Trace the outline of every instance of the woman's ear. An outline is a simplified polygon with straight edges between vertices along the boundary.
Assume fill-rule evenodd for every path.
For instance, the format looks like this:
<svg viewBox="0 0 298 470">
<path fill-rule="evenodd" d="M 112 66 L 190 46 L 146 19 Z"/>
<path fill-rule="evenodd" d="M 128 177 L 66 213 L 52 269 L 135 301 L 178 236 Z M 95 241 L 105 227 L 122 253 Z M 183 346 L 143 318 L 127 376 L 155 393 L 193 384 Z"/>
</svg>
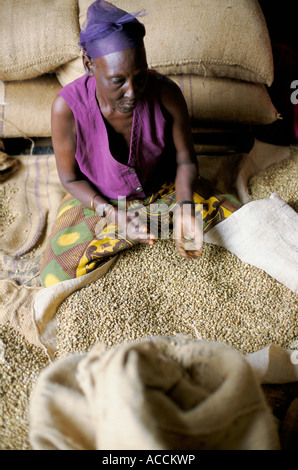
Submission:
<svg viewBox="0 0 298 470">
<path fill-rule="evenodd" d="M 93 65 L 92 58 L 89 57 L 87 53 L 84 52 L 83 55 L 83 64 L 85 71 L 89 76 L 93 76 Z"/>
</svg>

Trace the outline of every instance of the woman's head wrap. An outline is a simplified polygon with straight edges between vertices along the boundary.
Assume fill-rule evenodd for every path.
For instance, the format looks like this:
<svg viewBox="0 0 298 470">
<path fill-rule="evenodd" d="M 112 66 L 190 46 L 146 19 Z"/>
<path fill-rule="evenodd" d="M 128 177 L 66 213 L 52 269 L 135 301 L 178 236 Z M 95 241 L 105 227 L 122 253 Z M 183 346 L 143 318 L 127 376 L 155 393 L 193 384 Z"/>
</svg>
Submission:
<svg viewBox="0 0 298 470">
<path fill-rule="evenodd" d="M 143 38 L 145 35 L 145 26 L 136 19 L 137 16 L 144 16 L 144 10 L 139 12 L 130 14 L 103 0 L 98 0 L 91 4 L 87 11 L 87 17 L 80 34 L 80 40 L 79 44 L 82 48 L 91 58 L 101 57 L 111 53 L 138 47 L 143 46 Z"/>
</svg>

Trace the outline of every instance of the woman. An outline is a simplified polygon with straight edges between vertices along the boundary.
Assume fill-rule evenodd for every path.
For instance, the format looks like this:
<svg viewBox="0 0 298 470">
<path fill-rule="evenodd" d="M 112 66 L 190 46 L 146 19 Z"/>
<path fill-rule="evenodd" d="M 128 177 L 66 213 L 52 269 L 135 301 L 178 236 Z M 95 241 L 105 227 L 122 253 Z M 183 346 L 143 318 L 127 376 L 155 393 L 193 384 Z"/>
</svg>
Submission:
<svg viewBox="0 0 298 470">
<path fill-rule="evenodd" d="M 148 69 L 144 44 L 145 28 L 135 17 L 103 1 L 96 1 L 88 9 L 85 28 L 81 32 L 80 44 L 83 50 L 83 59 L 86 75 L 63 88 L 55 99 L 52 109 L 52 138 L 59 176 L 64 187 L 69 194 L 63 202 L 42 264 L 42 279 L 45 286 L 84 274 L 95 268 L 113 254 L 137 243 L 153 244 L 158 234 L 154 222 L 158 219 L 155 212 L 151 210 L 155 203 L 160 211 L 161 224 L 169 223 L 169 214 L 174 212 L 175 240 L 179 253 L 186 258 L 200 257 L 203 240 L 203 227 L 200 216 L 202 211 L 196 203 L 207 202 L 197 194 L 198 174 L 187 107 L 179 87 L 168 79 Z M 218 217 L 220 208 L 223 217 L 236 208 L 224 208 L 218 204 L 213 218 L 209 209 L 205 212 L 205 220 Z M 146 222 L 149 214 L 150 227 Z"/>
</svg>

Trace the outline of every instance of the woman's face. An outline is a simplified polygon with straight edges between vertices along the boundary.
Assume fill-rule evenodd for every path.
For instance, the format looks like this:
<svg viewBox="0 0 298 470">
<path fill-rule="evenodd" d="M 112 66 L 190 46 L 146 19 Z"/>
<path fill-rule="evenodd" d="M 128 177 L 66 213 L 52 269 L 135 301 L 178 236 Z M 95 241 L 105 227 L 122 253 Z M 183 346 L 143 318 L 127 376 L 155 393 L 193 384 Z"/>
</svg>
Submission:
<svg viewBox="0 0 298 470">
<path fill-rule="evenodd" d="M 147 81 L 147 72 L 148 68 L 146 56 L 145 48 L 135 48 L 113 53 L 103 57 L 91 59 L 84 57 L 84 64 L 96 79 L 97 86 L 96 88 L 97 98 L 102 109 L 109 109 L 124 113 L 129 113 L 133 111 L 138 101 L 141 97 L 146 87 Z"/>
</svg>

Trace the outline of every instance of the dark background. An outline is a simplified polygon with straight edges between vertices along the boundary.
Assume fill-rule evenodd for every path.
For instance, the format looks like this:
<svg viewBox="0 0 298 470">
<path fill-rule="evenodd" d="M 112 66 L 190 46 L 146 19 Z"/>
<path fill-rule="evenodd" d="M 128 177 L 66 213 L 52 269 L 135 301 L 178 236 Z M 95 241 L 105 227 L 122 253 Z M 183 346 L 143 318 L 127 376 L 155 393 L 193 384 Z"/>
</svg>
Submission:
<svg viewBox="0 0 298 470">
<path fill-rule="evenodd" d="M 298 144 L 298 104 L 294 105 L 291 101 L 291 95 L 294 90 L 290 85 L 294 80 L 298 80 L 298 21 L 297 10 L 294 6 L 296 2 L 287 0 L 278 1 L 270 0 L 258 0 L 266 20 L 272 46 L 274 65 L 274 81 L 271 87 L 267 88 L 272 101 L 279 113 L 282 115 L 283 119 L 267 126 L 256 126 L 254 130 L 255 136 L 261 140 L 278 145 Z"/>
</svg>

